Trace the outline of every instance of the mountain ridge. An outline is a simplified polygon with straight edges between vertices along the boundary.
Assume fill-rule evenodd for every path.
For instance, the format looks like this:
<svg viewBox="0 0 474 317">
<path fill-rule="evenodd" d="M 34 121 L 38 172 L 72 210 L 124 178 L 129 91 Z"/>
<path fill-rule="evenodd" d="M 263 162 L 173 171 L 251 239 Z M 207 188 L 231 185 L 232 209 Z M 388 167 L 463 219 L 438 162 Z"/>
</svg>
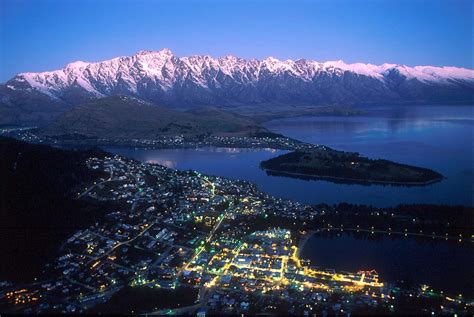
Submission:
<svg viewBox="0 0 474 317">
<path fill-rule="evenodd" d="M 342 61 L 319 62 L 305 59 L 281 61 L 272 57 L 261 60 L 240 58 L 231 55 L 215 58 L 209 55 L 195 55 L 187 57 L 177 57 L 168 48 L 157 51 L 141 51 L 131 56 L 122 56 L 100 62 L 90 63 L 79 61 L 70 63 L 60 70 L 36 73 L 20 73 L 0 87 L 0 110 L 10 113 L 14 107 L 35 111 L 42 109 L 30 109 L 32 104 L 43 107 L 47 104 L 57 104 L 65 108 L 95 99 L 119 94 L 139 98 L 155 104 L 184 108 L 192 108 L 198 106 L 215 106 L 222 107 L 257 106 L 278 108 L 282 105 L 300 106 L 378 104 L 463 103 L 472 104 L 474 93 L 474 70 L 459 67 L 409 66 L 386 63 L 379 65 L 357 63 L 347 64 Z"/>
<path fill-rule="evenodd" d="M 255 59 L 244 59 L 231 55 L 215 58 L 209 55 L 193 55 L 186 57 L 176 57 L 169 49 L 165 48 L 157 51 L 143 50 L 131 56 L 121 56 L 106 60 L 97 62 L 93 62 L 75 61 L 67 64 L 63 69 L 41 72 L 23 72 L 16 75 L 13 79 L 18 77 L 26 79 L 31 84 L 31 76 L 57 74 L 58 72 L 76 69 L 82 69 L 90 67 L 99 66 L 116 62 L 131 61 L 141 63 L 145 72 L 148 70 L 150 75 L 156 74 L 159 68 L 146 68 L 148 61 L 161 62 L 163 67 L 168 60 L 173 58 L 185 62 L 205 61 L 213 64 L 225 72 L 229 72 L 236 66 L 241 66 L 247 64 L 259 64 L 259 70 L 265 67 L 272 71 L 289 70 L 295 72 L 301 71 L 299 75 L 306 75 L 305 79 L 308 79 L 308 73 L 304 74 L 301 69 L 291 69 L 291 66 L 299 66 L 310 65 L 327 70 L 332 68 L 380 78 L 387 72 L 392 69 L 396 69 L 410 78 L 416 78 L 428 81 L 432 80 L 455 79 L 467 79 L 474 80 L 474 70 L 455 66 L 409 66 L 401 64 L 386 63 L 379 65 L 368 63 L 358 63 L 347 64 L 342 60 L 338 60 L 322 62 L 302 58 L 294 60 L 290 59 L 280 60 L 271 56 L 261 60 Z M 160 66 L 156 64 L 153 66 Z"/>
</svg>

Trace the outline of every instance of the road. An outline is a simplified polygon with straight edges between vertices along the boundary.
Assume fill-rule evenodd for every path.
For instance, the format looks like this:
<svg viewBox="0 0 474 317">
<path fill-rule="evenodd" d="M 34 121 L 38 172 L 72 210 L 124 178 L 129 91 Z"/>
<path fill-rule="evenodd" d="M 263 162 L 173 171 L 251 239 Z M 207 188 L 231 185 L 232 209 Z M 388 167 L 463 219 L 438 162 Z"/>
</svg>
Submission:
<svg viewBox="0 0 474 317">
<path fill-rule="evenodd" d="M 80 199 L 82 197 L 87 194 L 96 187 L 105 183 L 115 181 L 117 181 L 113 179 L 113 170 L 114 169 L 110 168 L 110 175 L 108 179 L 103 181 L 96 184 L 95 184 L 81 194 L 76 197 L 76 199 Z"/>
</svg>

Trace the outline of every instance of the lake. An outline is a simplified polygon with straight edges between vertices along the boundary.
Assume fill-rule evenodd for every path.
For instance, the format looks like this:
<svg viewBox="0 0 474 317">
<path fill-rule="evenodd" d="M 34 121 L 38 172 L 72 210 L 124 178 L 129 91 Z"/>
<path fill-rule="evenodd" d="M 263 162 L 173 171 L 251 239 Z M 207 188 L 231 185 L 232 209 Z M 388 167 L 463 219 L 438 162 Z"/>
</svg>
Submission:
<svg viewBox="0 0 474 317">
<path fill-rule="evenodd" d="M 432 169 L 438 171 L 446 177 L 443 181 L 423 187 L 404 187 L 376 185 L 337 184 L 322 180 L 305 180 L 274 176 L 269 176 L 259 168 L 259 162 L 285 152 L 272 150 L 208 148 L 192 149 L 155 150 L 109 147 L 105 150 L 143 161 L 159 163 L 176 169 L 193 169 L 204 173 L 238 179 L 244 179 L 256 183 L 260 189 L 275 196 L 312 204 L 323 202 L 332 204 L 342 202 L 388 207 L 401 203 L 420 203 L 473 205 L 474 185 L 473 143 L 474 125 L 473 106 L 440 106 L 400 106 L 360 108 L 366 114 L 352 117 L 306 117 L 275 120 L 265 124 L 268 129 L 302 141 L 326 145 L 339 150 L 355 151 L 371 158 L 382 158 Z"/>
<path fill-rule="evenodd" d="M 435 240 L 428 238 L 421 238 L 405 237 L 398 235 L 378 234 L 360 234 L 356 236 L 349 232 L 318 232 L 307 240 L 300 257 L 311 260 L 311 264 L 319 267 L 352 272 L 360 270 L 368 270 L 375 269 L 379 274 L 380 280 L 384 282 L 398 282 L 402 280 L 408 284 L 428 284 L 436 290 L 450 291 L 453 295 L 462 294 L 473 298 L 474 290 L 471 285 L 474 278 L 474 271 L 471 266 L 474 261 L 474 254 L 472 245 L 453 241 Z"/>
</svg>

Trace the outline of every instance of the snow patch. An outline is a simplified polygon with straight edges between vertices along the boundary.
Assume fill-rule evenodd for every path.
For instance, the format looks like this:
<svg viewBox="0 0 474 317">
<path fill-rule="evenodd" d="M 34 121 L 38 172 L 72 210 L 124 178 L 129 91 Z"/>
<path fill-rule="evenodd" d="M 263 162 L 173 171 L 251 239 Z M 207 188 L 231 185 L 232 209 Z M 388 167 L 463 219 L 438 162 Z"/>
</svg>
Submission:
<svg viewBox="0 0 474 317">
<path fill-rule="evenodd" d="M 288 75 L 309 82 L 324 72 L 334 76 L 343 76 L 346 71 L 363 76 L 374 78 L 383 82 L 391 71 L 395 71 L 409 79 L 416 79 L 426 82 L 438 82 L 447 83 L 461 80 L 468 81 L 474 81 L 474 70 L 455 67 L 418 66 L 412 67 L 387 63 L 380 65 L 358 63 L 348 64 L 341 60 L 323 62 L 301 59 L 294 61 L 289 59 L 284 61 L 271 57 L 261 60 L 251 59 L 247 60 L 230 55 L 218 58 L 207 55 L 197 55 L 186 57 L 177 57 L 167 48 L 157 51 L 141 51 L 132 56 L 123 56 L 100 62 L 92 63 L 77 61 L 69 64 L 63 69 L 54 71 L 38 73 L 23 73 L 16 76 L 14 80 L 20 82 L 27 81 L 32 88 L 53 97 L 60 97 L 65 90 L 72 87 L 80 87 L 95 96 L 104 96 L 115 90 L 125 89 L 132 93 L 138 94 L 138 86 L 147 87 L 154 85 L 164 91 L 168 91 L 186 82 L 190 82 L 208 90 L 210 86 L 222 87 L 224 83 L 220 78 L 244 85 L 256 85 L 261 79 L 263 74 L 270 76 Z"/>
</svg>

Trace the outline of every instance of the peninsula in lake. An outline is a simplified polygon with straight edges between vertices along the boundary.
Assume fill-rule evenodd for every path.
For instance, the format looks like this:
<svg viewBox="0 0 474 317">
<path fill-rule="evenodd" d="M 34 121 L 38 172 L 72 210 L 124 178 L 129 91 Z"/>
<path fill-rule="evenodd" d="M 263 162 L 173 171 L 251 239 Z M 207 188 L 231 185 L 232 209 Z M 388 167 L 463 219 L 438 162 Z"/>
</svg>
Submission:
<svg viewBox="0 0 474 317">
<path fill-rule="evenodd" d="M 355 152 L 347 152 L 334 150 L 324 146 L 308 149 L 298 150 L 261 162 L 260 166 L 270 175 L 274 175 L 308 179 L 323 179 L 331 181 L 347 183 L 384 184 L 408 186 L 415 186 L 426 185 L 440 180 L 444 177 L 437 172 L 429 169 L 394 162 L 382 159 L 372 159 L 361 156 Z"/>
<path fill-rule="evenodd" d="M 474 270 L 464 263 L 474 263 L 474 70 L 472 60 L 472 1 L 405 1 L 401 7 L 398 0 L 278 1 L 124 1 L 112 7 L 109 1 L 0 0 L 0 305 L 0 315 L 19 315 L 244 316 L 474 316 Z"/>
</svg>

